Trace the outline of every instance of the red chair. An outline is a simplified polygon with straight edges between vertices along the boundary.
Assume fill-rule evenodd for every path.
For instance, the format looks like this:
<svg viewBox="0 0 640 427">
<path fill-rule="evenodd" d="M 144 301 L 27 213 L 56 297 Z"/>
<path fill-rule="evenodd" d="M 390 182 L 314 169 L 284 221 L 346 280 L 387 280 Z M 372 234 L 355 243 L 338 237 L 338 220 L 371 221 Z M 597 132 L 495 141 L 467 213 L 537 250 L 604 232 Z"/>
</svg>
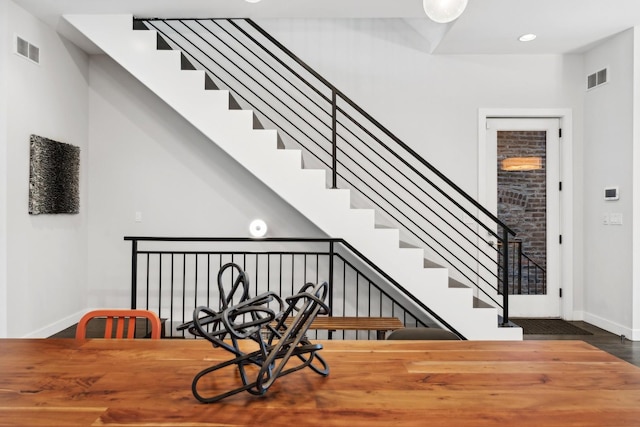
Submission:
<svg viewBox="0 0 640 427">
<path fill-rule="evenodd" d="M 80 320 L 77 326 L 76 333 L 76 339 L 82 339 L 86 338 L 87 323 L 94 318 L 106 318 L 104 338 L 109 339 L 113 338 L 120 339 L 124 338 L 131 339 L 135 338 L 136 318 L 142 318 L 147 319 L 151 330 L 151 339 L 161 339 L 162 326 L 159 317 L 153 311 L 138 309 L 101 309 L 86 313 Z M 112 338 L 114 327 L 116 323 L 115 336 Z M 126 334 L 125 338 L 125 323 L 127 323 Z"/>
</svg>

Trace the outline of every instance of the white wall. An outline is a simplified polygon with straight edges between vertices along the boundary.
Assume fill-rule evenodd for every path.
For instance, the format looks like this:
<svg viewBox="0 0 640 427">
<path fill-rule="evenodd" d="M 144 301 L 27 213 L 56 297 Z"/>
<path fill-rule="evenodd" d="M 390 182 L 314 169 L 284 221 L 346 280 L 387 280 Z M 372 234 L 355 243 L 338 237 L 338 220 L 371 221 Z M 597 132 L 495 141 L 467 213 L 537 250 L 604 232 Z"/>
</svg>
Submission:
<svg viewBox="0 0 640 427">
<path fill-rule="evenodd" d="M 633 84 L 634 37 L 633 30 L 628 30 L 600 44 L 585 55 L 585 71 L 589 74 L 608 66 L 609 82 L 586 93 L 584 97 L 585 110 L 584 123 L 584 262 L 584 319 L 613 332 L 631 336 L 632 320 L 632 270 L 633 188 L 632 184 L 633 126 Z M 603 192 L 606 186 L 619 186 L 620 196 L 619 201 L 604 201 Z M 603 225 L 603 214 L 619 213 L 623 214 L 623 225 Z"/>
<path fill-rule="evenodd" d="M 477 117 L 479 108 L 570 108 L 579 110 L 582 102 L 578 88 L 582 81 L 582 58 L 578 55 L 431 55 L 425 52 L 425 40 L 404 20 L 372 20 L 366 19 L 320 20 L 295 20 L 262 20 L 258 23 L 398 136 L 473 196 L 477 195 Z M 579 114 L 576 125 L 581 125 Z"/>
<path fill-rule="evenodd" d="M 121 240 L 123 235 L 198 235 L 221 236 L 246 235 L 246 224 L 255 216 L 266 217 L 276 235 L 317 235 L 318 231 L 268 190 L 257 183 L 165 106 L 158 104 L 156 99 L 107 58 L 93 57 L 91 66 L 90 235 L 90 306 L 128 304 L 129 280 L 129 244 Z M 577 78 L 583 74 L 581 56 L 538 55 L 534 56 L 432 56 L 421 50 L 419 36 L 403 20 L 271 20 L 259 23 L 335 84 L 474 196 L 477 191 L 477 109 L 483 107 L 567 107 L 581 109 Z M 142 212 L 142 223 L 134 223 L 135 212 Z M 264 197 L 254 200 L 256 193 Z"/>
<path fill-rule="evenodd" d="M 267 220 L 274 235 L 318 236 L 322 233 L 241 168 L 108 58 L 97 56 L 90 60 L 89 114 L 79 94 L 86 85 L 86 58 L 60 42 L 59 38 L 10 3 L 10 31 L 24 20 L 39 38 L 33 42 L 64 52 L 66 60 L 58 60 L 52 73 L 29 69 L 25 60 L 11 56 L 7 65 L 10 79 L 8 123 L 7 174 L 8 283 L 8 335 L 15 336 L 35 331 L 87 307 L 128 305 L 129 295 L 129 244 L 121 239 L 126 235 L 245 236 L 248 221 L 259 215 Z M 477 108 L 571 108 L 574 113 L 575 202 L 576 303 L 590 322 L 601 320 L 602 327 L 631 327 L 631 195 L 632 87 L 632 37 L 626 33 L 608 41 L 585 55 L 472 55 L 441 56 L 424 53 L 424 41 L 401 20 L 374 21 L 370 20 L 274 20 L 258 22 L 471 194 L 477 193 Z M 26 210 L 29 133 L 38 133 L 82 146 L 82 205 L 79 217 L 28 217 Z M 618 227 L 601 225 L 601 214 L 611 209 L 601 200 L 602 187 L 611 184 L 620 185 L 622 196 L 615 209 L 624 214 L 625 224 Z M 611 66 L 611 83 L 584 96 L 583 90 L 585 71 L 595 71 L 601 64 Z M 21 102 L 20 87 L 41 100 L 64 99 L 65 104 L 55 109 Z M 26 85 L 26 77 L 58 76 L 56 85 L 40 83 Z M 35 113 L 42 118 L 37 128 L 24 122 Z M 89 134 L 89 147 L 81 143 L 83 131 Z M 72 263 L 83 256 L 89 267 Z M 135 212 L 142 212 L 142 223 L 134 222 Z M 67 257 L 60 248 L 76 253 Z"/>
<path fill-rule="evenodd" d="M 89 224 L 89 307 L 128 307 L 130 300 L 131 243 L 123 241 L 124 236 L 248 237 L 248 224 L 255 218 L 263 218 L 269 227 L 269 236 L 296 237 L 323 237 L 322 232 L 194 128 L 111 59 L 103 55 L 91 56 L 90 77 Z M 142 222 L 135 222 L 136 211 L 142 214 Z"/>
<path fill-rule="evenodd" d="M 640 256 L 640 114 L 637 113 L 640 111 L 640 27 L 636 26 L 634 29 L 633 54 L 633 183 L 633 231 L 632 235 L 633 247 L 633 260 L 638 260 Z M 634 331 L 640 331 L 640 262 L 633 262 L 633 263 L 633 299 L 632 297 L 633 305 L 632 311 Z M 640 333 L 634 332 L 634 337 Z"/>
<path fill-rule="evenodd" d="M 425 52 L 425 40 L 403 20 L 262 20 L 258 23 L 373 115 L 377 119 L 474 197 L 478 195 L 478 109 L 542 109 L 571 108 L 573 123 L 573 221 L 564 227 L 572 227 L 574 254 L 572 275 L 574 279 L 573 312 L 563 314 L 569 318 L 580 318 L 583 309 L 582 280 L 583 272 L 582 243 L 582 226 L 583 88 L 584 80 L 583 55 L 430 55 Z"/>
<path fill-rule="evenodd" d="M 165 106 L 158 104 L 156 99 L 107 58 L 93 57 L 91 66 L 90 279 L 90 306 L 127 305 L 129 295 L 129 243 L 121 240 L 123 235 L 198 235 L 223 236 L 246 235 L 246 224 L 255 216 L 266 217 L 275 235 L 317 235 L 319 231 L 241 169 Z M 538 55 L 534 56 L 433 56 L 422 51 L 418 34 L 401 20 L 351 20 L 331 21 L 309 20 L 259 22 L 381 121 L 473 195 L 477 193 L 477 109 L 483 107 L 569 107 L 581 111 L 581 95 L 582 58 L 577 56 Z M 134 222 L 135 212 L 142 212 L 142 223 Z M 264 195 L 263 199 L 251 201 L 251 193 Z M 574 120 L 580 124 L 580 113 Z"/>
<path fill-rule="evenodd" d="M 6 164 L 0 167 L 6 167 L 6 238 L 7 244 L 6 263 L 6 330 L 3 337 L 45 336 L 67 326 L 73 316 L 86 307 L 88 190 L 87 186 L 88 116 L 88 57 L 73 45 L 60 38 L 58 34 L 12 2 L 5 2 L 7 20 L 2 29 L 5 38 L 17 34 L 40 48 L 40 66 L 14 54 L 5 55 L 6 64 L 2 76 L 3 81 L 9 82 L 6 88 L 6 115 Z M 30 216 L 28 212 L 29 134 L 36 134 L 78 146 L 81 150 L 80 167 L 80 213 L 76 215 L 44 215 Z"/>
<path fill-rule="evenodd" d="M 10 54 L 10 39 L 8 31 L 2 30 L 0 33 L 0 337 L 7 337 L 7 265 L 6 261 L 7 245 L 6 235 L 7 231 L 7 224 L 6 211 L 7 201 L 6 197 L 7 187 L 7 135 L 6 131 L 7 121 L 7 90 L 8 80 L 5 76 L 7 75 L 7 61 Z M 8 26 L 8 3 L 5 1 L 0 1 L 0 28 L 5 30 Z"/>
</svg>

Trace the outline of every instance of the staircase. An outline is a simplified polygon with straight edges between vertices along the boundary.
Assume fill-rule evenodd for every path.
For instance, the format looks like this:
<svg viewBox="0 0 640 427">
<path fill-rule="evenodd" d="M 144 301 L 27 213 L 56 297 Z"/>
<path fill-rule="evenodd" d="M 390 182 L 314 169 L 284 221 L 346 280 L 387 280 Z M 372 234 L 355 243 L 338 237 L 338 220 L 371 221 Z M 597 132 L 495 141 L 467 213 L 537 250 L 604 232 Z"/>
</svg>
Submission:
<svg viewBox="0 0 640 427">
<path fill-rule="evenodd" d="M 185 67 L 184 56 L 177 50 L 158 50 L 158 37 L 155 31 L 133 30 L 133 17 L 129 15 L 68 15 L 64 17 L 92 42 L 110 56 L 204 134 L 321 229 L 329 236 L 343 238 L 457 331 L 467 339 L 480 340 L 522 340 L 522 330 L 518 328 L 499 327 L 499 310 L 486 304 L 474 303 L 474 290 L 449 277 L 449 269 L 425 260 L 425 250 L 410 244 L 402 244 L 399 229 L 376 226 L 376 210 L 354 208 L 350 189 L 327 189 L 327 172 L 323 169 L 304 169 L 302 162 L 302 152 L 296 149 L 283 149 L 276 130 L 258 128 L 253 111 L 238 109 L 228 90 L 219 90 L 203 72 Z"/>
</svg>

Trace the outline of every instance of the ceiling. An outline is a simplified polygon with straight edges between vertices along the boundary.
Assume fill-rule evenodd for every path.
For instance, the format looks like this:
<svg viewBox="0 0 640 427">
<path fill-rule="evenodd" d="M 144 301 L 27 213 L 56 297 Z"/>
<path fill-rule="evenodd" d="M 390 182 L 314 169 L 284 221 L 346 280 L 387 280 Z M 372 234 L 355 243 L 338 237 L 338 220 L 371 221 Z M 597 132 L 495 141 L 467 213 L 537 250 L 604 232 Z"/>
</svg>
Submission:
<svg viewBox="0 0 640 427">
<path fill-rule="evenodd" d="M 438 54 L 558 54 L 582 52 L 605 38 L 640 24 L 640 0 L 470 0 L 466 10 L 458 20 L 451 24 L 436 24 L 424 16 L 421 0 L 264 0 L 253 5 L 242 0 L 12 0 L 69 37 L 75 37 L 61 18 L 62 14 L 81 13 L 129 13 L 143 17 L 250 17 L 255 19 L 288 18 L 403 18 L 430 42 L 432 52 Z M 539 38 L 527 43 L 518 42 L 517 38 L 524 33 L 535 33 Z"/>
</svg>

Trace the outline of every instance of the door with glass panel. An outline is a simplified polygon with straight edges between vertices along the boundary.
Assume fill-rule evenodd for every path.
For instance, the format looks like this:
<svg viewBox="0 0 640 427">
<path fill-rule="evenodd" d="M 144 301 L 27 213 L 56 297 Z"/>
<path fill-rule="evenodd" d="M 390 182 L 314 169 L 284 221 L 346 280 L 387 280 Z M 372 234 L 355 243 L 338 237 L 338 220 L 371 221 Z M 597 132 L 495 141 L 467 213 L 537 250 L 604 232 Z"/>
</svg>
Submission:
<svg viewBox="0 0 640 427">
<path fill-rule="evenodd" d="M 487 119 L 487 139 L 486 143 L 487 177 L 485 185 L 486 205 L 500 220 L 517 233 L 508 245 L 509 311 L 511 317 L 560 317 L 560 216 L 559 180 L 560 157 L 559 119 L 520 118 L 515 119 Z M 498 266 L 502 265 L 502 250 L 498 250 Z M 497 267 L 496 276 L 502 277 L 502 267 Z M 489 238 L 489 244 L 499 244 Z"/>
</svg>

